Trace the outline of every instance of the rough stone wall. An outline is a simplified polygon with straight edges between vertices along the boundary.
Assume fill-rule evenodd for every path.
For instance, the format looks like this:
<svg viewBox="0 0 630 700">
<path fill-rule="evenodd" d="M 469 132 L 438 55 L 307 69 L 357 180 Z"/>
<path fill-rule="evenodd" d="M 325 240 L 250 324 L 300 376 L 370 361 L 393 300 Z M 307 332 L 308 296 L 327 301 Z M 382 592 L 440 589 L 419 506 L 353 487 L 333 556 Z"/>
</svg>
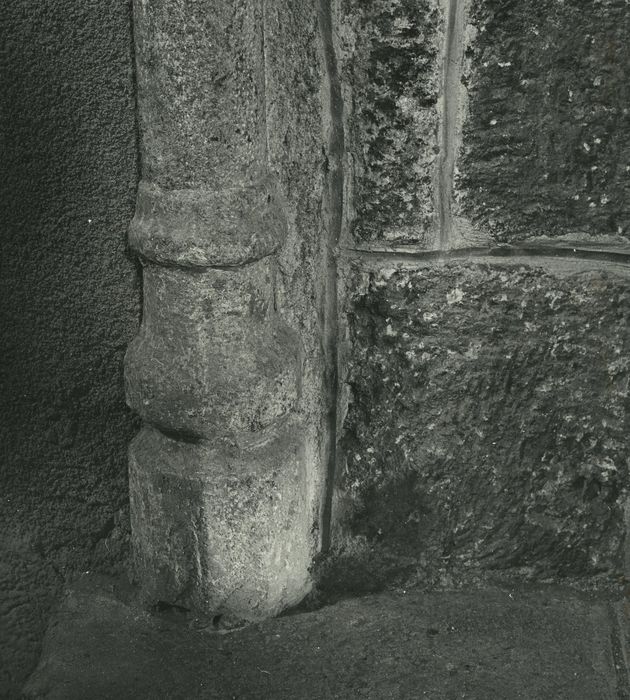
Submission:
<svg viewBox="0 0 630 700">
<path fill-rule="evenodd" d="M 571 580 L 585 586 L 622 581 L 627 572 L 628 442 L 629 262 L 627 227 L 630 126 L 625 96 L 630 52 L 626 39 L 630 12 L 625 2 L 493 2 L 489 0 L 450 0 L 438 3 L 390 1 L 362 3 L 339 0 L 334 4 L 338 24 L 335 39 L 344 110 L 336 117 L 345 129 L 343 231 L 340 253 L 339 445 L 333 506 L 332 547 L 318 569 L 321 587 L 330 590 L 373 590 L 390 584 L 451 585 L 486 581 L 488 576 Z"/>
<path fill-rule="evenodd" d="M 136 266 L 126 252 L 126 233 L 133 210 L 136 182 L 136 146 L 129 4 L 124 0 L 4 0 L 0 5 L 0 293 L 0 550 L 0 697 L 17 697 L 22 681 L 34 666 L 50 608 L 64 579 L 90 569 L 114 574 L 125 570 L 128 545 L 127 447 L 136 428 L 123 396 L 122 357 L 138 323 L 140 292 Z"/>
<path fill-rule="evenodd" d="M 348 560 L 383 559 L 372 573 L 377 585 L 400 570 L 428 583 L 440 580 L 443 560 L 450 560 L 448 577 L 491 568 L 527 572 L 532 576 L 620 574 L 624 571 L 626 454 L 619 438 L 625 428 L 625 366 L 620 366 L 613 411 L 617 421 L 592 424 L 589 435 L 604 451 L 564 455 L 577 430 L 551 420 L 557 408 L 528 397 L 532 356 L 521 357 L 507 373 L 521 380 L 518 402 L 491 387 L 504 386 L 499 351 L 511 357 L 518 344 L 523 315 L 503 307 L 497 319 L 486 312 L 484 264 L 496 272 L 502 256 L 523 254 L 523 279 L 507 276 L 500 300 L 511 291 L 527 304 L 528 274 L 537 280 L 530 309 L 542 315 L 564 294 L 576 303 L 564 316 L 538 328 L 537 342 L 554 360 L 535 367 L 562 406 L 587 395 L 596 416 L 604 410 L 604 370 L 580 373 L 580 361 L 592 352 L 616 367 L 602 323 L 594 345 L 574 343 L 562 363 L 556 361 L 556 345 L 580 327 L 592 327 L 610 300 L 591 279 L 562 282 L 565 267 L 593 276 L 624 260 L 625 142 L 622 71 L 629 54 L 618 38 L 628 16 L 618 3 L 596 3 L 587 10 L 591 34 L 572 8 L 462 1 L 293 4 L 253 2 L 238 7 L 223 4 L 211 18 L 206 5 L 188 6 L 184 1 L 137 5 L 144 174 L 131 241 L 145 260 L 145 321 L 128 355 L 128 396 L 148 425 L 134 444 L 132 491 L 137 499 L 138 567 L 156 597 L 207 608 L 269 614 L 299 595 L 276 594 L 268 587 L 269 557 L 280 560 L 279 578 L 304 566 L 314 548 L 285 552 L 277 527 L 304 509 L 325 546 L 333 528 L 333 553 L 349 546 Z M 440 366 L 423 376 L 395 367 L 399 354 L 412 355 L 427 343 L 419 316 L 396 299 L 398 282 L 366 283 L 356 269 L 393 270 L 406 265 L 410 291 L 429 273 L 419 271 L 433 259 L 435 297 L 417 294 L 428 316 L 461 301 L 462 289 L 445 262 L 456 251 L 469 298 L 481 300 L 429 335 L 433 350 L 458 354 L 451 346 L 473 323 L 480 327 L 474 342 L 490 349 L 487 363 Z M 395 409 L 373 393 L 391 372 L 417 402 L 435 389 L 442 422 L 438 428 L 415 407 L 407 427 L 416 437 L 406 452 L 387 445 L 389 438 L 404 442 Z M 444 403 L 469 392 L 465 387 L 487 386 L 491 428 L 471 430 Z M 540 412 L 539 420 L 521 418 L 517 465 L 508 447 L 488 434 L 510 434 L 501 421 L 531 409 Z M 454 440 L 476 463 L 434 456 Z M 173 519 L 173 543 L 157 536 L 156 512 Z M 399 516 L 401 492 L 413 525 L 384 534 Z M 463 486 L 459 496 L 425 486 L 436 477 Z M 380 456 L 362 455 L 363 443 L 373 433 L 382 438 Z M 281 467 L 274 469 L 258 440 L 274 440 Z M 402 336 L 381 307 L 403 308 Z M 578 46 L 560 38 L 566 22 L 585 38 Z M 380 333 L 405 341 L 379 356 Z M 525 454 L 530 442 L 549 445 L 554 457 Z M 306 433 L 301 449 L 288 435 L 297 425 Z M 261 528 L 256 556 L 250 541 L 255 521 Z M 261 507 L 266 490 L 284 506 Z M 322 515 L 313 505 L 327 478 Z M 599 75 L 579 89 L 587 66 Z M 526 240 L 519 248 L 493 249 L 493 245 Z M 558 97 L 566 92 L 575 109 L 566 111 Z M 626 352 L 622 325 L 618 327 L 618 352 Z M 608 471 L 616 473 L 609 491 L 601 486 Z M 589 269 L 594 246 L 605 250 Z M 624 307 L 622 266 L 617 296 Z M 579 148 L 601 160 L 585 163 Z M 242 514 L 238 523 L 229 517 L 230 508 Z M 593 486 L 583 471 L 597 471 Z M 359 578 L 373 586 L 364 566 Z M 329 504 L 335 473 L 338 492 Z M 216 506 L 225 496 L 231 508 Z"/>
<path fill-rule="evenodd" d="M 630 236 L 630 124 L 628 76 L 630 69 L 630 14 L 626 0 L 556 2 L 552 0 L 516 2 L 472 1 L 469 22 L 475 33 L 467 47 L 467 63 L 462 82 L 468 94 L 469 108 L 464 124 L 456 185 L 459 212 L 494 241 L 511 241 L 538 236 L 602 240 L 603 236 L 622 243 Z"/>
<path fill-rule="evenodd" d="M 346 211 L 349 245 L 370 248 L 412 243 L 428 249 L 457 244 L 461 246 L 542 237 L 588 240 L 594 236 L 624 243 L 628 229 L 628 163 L 630 123 L 627 107 L 627 75 L 630 59 L 627 41 L 630 20 L 624 0 L 585 3 L 545 1 L 509 2 L 486 0 L 385 0 L 366 3 L 339 0 L 335 5 L 339 70 L 344 92 L 344 122 L 346 133 Z"/>
<path fill-rule="evenodd" d="M 347 215 L 351 220 L 349 233 L 358 243 L 368 241 L 409 241 L 429 243 L 439 227 L 439 204 L 434 196 L 439 150 L 439 107 L 441 65 L 440 58 L 444 37 L 444 19 L 438 0 L 379 0 L 367 3 L 360 0 L 345 0 L 336 4 L 335 27 L 338 38 L 339 73 L 345 95 L 344 124 L 346 133 L 348 186 Z"/>
<path fill-rule="evenodd" d="M 399 0 L 196 2 L 138 0 L 136 14 L 143 171 L 131 239 L 145 270 L 144 323 L 127 356 L 128 397 L 146 423 L 132 446 L 131 489 L 135 504 L 136 566 L 151 599 L 251 617 L 264 616 L 298 600 L 309 588 L 307 566 L 320 543 L 333 543 L 317 574 L 325 587 L 367 590 L 393 583 L 442 585 L 479 580 L 491 569 L 545 581 L 558 576 L 610 580 L 628 573 L 625 552 L 628 485 L 628 248 L 627 6 L 619 0 L 583 3 Z M 50 599 L 64 575 L 87 567 L 120 572 L 126 553 L 124 452 L 135 428 L 121 401 L 119 363 L 138 314 L 135 268 L 123 251 L 136 177 L 128 3 L 6 1 L 0 10 L 5 39 L 6 97 L 2 102 L 2 256 L 3 370 L 3 577 L 6 605 L 5 684 L 11 691 L 34 657 Z"/>
<path fill-rule="evenodd" d="M 343 517 L 370 567 L 357 571 L 353 584 L 376 588 L 389 580 L 430 585 L 467 581 L 481 570 L 514 571 L 527 578 L 578 577 L 604 573 L 621 578 L 625 569 L 624 538 L 630 459 L 627 437 L 629 429 L 630 278 L 626 270 L 604 270 L 600 264 L 532 264 L 522 259 L 477 263 L 461 261 L 421 268 L 356 272 L 351 281 L 350 341 L 354 350 L 347 378 L 352 398 L 342 440 L 345 453 Z"/>
</svg>

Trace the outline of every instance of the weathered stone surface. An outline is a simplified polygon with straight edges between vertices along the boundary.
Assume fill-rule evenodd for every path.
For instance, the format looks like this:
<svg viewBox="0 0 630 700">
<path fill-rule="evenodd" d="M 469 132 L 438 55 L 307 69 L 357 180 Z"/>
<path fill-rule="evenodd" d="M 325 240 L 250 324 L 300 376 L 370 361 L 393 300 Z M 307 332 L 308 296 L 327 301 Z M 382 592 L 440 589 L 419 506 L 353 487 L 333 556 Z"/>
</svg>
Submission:
<svg viewBox="0 0 630 700">
<path fill-rule="evenodd" d="M 135 216 L 130 227 L 129 239 L 132 247 L 145 258 L 160 263 L 197 267 L 240 265 L 266 257 L 279 249 L 286 237 L 286 220 L 278 201 L 273 182 L 267 179 L 248 186 L 215 190 L 202 188 L 177 190 L 164 190 L 155 184 L 140 182 Z"/>
<path fill-rule="evenodd" d="M 406 700 L 425 697 L 435 700 L 471 699 L 610 700 L 626 697 L 629 692 L 623 629 L 628 620 L 622 604 L 593 597 L 568 595 L 551 587 L 423 594 L 409 591 L 356 598 L 311 613 L 282 617 L 223 634 L 214 634 L 198 620 L 182 614 L 151 616 L 128 601 L 128 594 L 109 581 L 97 583 L 87 580 L 67 593 L 60 610 L 48 632 L 40 665 L 25 687 L 25 697 L 53 700 L 164 698 L 180 699 L 305 700 L 343 700 L 354 698 Z"/>
<path fill-rule="evenodd" d="M 301 384 L 295 412 L 301 416 L 305 466 L 304 479 L 305 516 L 311 519 L 310 545 L 312 554 L 318 549 L 321 532 L 321 502 L 325 493 L 326 457 L 323 444 L 325 414 L 324 403 L 322 334 L 323 330 L 322 311 L 325 296 L 323 288 L 324 254 L 328 245 L 328 226 L 323 215 L 323 192 L 329 156 L 322 148 L 322 132 L 327 127 L 322 97 L 325 80 L 321 41 L 318 24 L 319 4 L 308 0 L 275 0 L 264 4 L 265 18 L 266 104 L 270 171 L 276 179 L 283 199 L 283 210 L 287 223 L 287 238 L 278 253 L 275 301 L 279 318 L 299 333 Z"/>
<path fill-rule="evenodd" d="M 126 358 L 127 400 L 146 421 L 165 430 L 191 437 L 214 438 L 256 432 L 282 417 L 294 407 L 297 401 L 299 374 L 298 360 L 299 342 L 298 337 L 278 319 L 274 311 L 274 263 L 270 257 L 253 264 L 232 270 L 214 269 L 203 271 L 170 268 L 152 264 L 145 265 L 143 321 L 139 334 L 131 343 Z"/>
<path fill-rule="evenodd" d="M 346 459 L 339 485 L 337 554 L 341 572 L 329 571 L 329 584 L 371 589 L 390 579 L 440 584 L 490 570 L 518 571 L 527 577 L 619 575 L 627 569 L 624 560 L 629 467 L 630 279 L 573 262 L 546 267 L 505 262 L 437 264 L 416 270 L 358 274 L 350 280 L 349 332 L 351 345 L 347 375 L 350 397 L 342 442 Z"/>
<path fill-rule="evenodd" d="M 263 43 L 260 0 L 246 0 L 239 3 L 208 0 L 143 0 L 134 3 L 138 96 L 139 100 L 143 178 L 166 189 L 196 188 L 206 186 L 219 189 L 256 181 L 265 171 L 266 158 Z"/>
<path fill-rule="evenodd" d="M 338 53 L 339 72 L 344 94 L 344 112 L 347 154 L 346 158 L 349 227 L 356 241 L 376 241 L 430 243 L 439 225 L 439 214 L 436 205 L 436 190 L 440 127 L 438 101 L 441 85 L 444 20 L 441 3 L 436 0 L 339 0 L 337 9 Z"/>
<path fill-rule="evenodd" d="M 267 617 L 299 602 L 310 589 L 308 570 L 312 555 L 310 539 L 311 515 L 304 488 L 305 464 L 301 433 L 294 423 L 279 430 L 269 432 L 247 447 L 239 448 L 225 441 L 214 443 L 190 443 L 172 439 L 151 428 L 145 428 L 133 443 L 130 452 L 130 485 L 135 568 L 143 584 L 145 599 L 152 601 L 164 601 L 211 615 L 227 614 L 249 620 Z"/>
<path fill-rule="evenodd" d="M 132 447 L 131 500 L 136 569 L 148 598 L 249 618 L 271 615 L 298 601 L 308 590 L 308 568 L 316 538 L 312 530 L 317 517 L 319 402 L 316 288 L 318 190 L 313 187 L 313 170 L 320 167 L 321 149 L 313 146 L 313 124 L 320 116 L 317 108 L 303 121 L 311 130 L 303 138 L 299 116 L 305 108 L 303 88 L 289 98 L 297 80 L 305 82 L 311 106 L 320 88 L 318 62 L 304 64 L 316 51 L 312 22 L 285 39 L 279 28 L 316 15 L 307 3 L 261 2 L 160 1 L 135 5 L 143 174 L 130 241 L 143 258 L 145 294 L 142 326 L 126 357 L 127 398 L 148 425 Z M 311 160 L 296 186 L 291 177 L 303 154 Z M 299 220 L 295 207 L 304 199 L 309 205 L 308 215 Z M 293 53 L 296 61 L 287 69 L 285 55 Z M 304 182 L 314 193 L 305 196 Z"/>
<path fill-rule="evenodd" d="M 469 96 L 469 112 L 463 128 L 463 142 L 456 167 L 457 212 L 471 219 L 475 227 L 498 242 L 540 236 L 580 238 L 626 242 L 630 234 L 630 111 L 628 107 L 628 74 L 630 70 L 630 14 L 626 0 L 583 2 L 481 0 L 471 4 L 470 20 L 477 33 L 468 50 L 464 80 Z"/>
<path fill-rule="evenodd" d="M 143 182 L 139 189 L 136 216 L 130 230 L 130 242 L 142 255 L 160 263 L 200 266 L 244 264 L 275 252 L 285 240 L 286 224 L 272 181 L 267 175 L 267 136 L 263 6 L 259 0 L 238 3 L 190 2 L 186 0 L 161 0 L 157 2 L 138 2 L 135 6 L 137 79 L 142 147 Z"/>
</svg>

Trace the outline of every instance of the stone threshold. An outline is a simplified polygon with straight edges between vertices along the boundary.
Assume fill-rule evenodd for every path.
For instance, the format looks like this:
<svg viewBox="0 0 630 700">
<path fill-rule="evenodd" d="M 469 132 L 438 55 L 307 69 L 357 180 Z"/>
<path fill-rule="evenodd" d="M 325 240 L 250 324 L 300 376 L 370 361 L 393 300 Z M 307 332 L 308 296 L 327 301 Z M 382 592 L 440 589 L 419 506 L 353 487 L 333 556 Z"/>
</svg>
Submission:
<svg viewBox="0 0 630 700">
<path fill-rule="evenodd" d="M 115 581 L 88 575 L 68 590 L 48 629 L 39 666 L 26 684 L 23 697 L 68 700 L 191 698 L 259 699 L 408 698 L 444 699 L 615 700 L 630 698 L 628 667 L 628 638 L 630 602 L 598 594 L 585 594 L 553 586 L 441 592 L 397 591 L 344 600 L 312 612 L 290 615 L 231 630 L 221 629 L 221 619 L 202 621 L 174 608 L 153 615 L 136 604 L 133 591 L 124 592 Z"/>
</svg>

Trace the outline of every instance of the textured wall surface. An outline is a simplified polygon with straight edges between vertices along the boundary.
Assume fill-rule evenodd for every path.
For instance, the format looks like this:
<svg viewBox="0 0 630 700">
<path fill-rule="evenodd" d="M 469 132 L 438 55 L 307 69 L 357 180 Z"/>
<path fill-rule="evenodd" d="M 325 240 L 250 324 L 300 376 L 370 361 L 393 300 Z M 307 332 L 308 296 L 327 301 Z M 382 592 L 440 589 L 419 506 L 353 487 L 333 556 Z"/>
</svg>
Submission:
<svg viewBox="0 0 630 700">
<path fill-rule="evenodd" d="M 341 477 L 341 516 L 365 567 L 363 585 L 378 586 L 388 577 L 427 584 L 469 579 L 481 570 L 518 570 L 523 576 L 545 579 L 555 576 L 621 575 L 624 569 L 624 514 L 630 464 L 628 403 L 630 336 L 630 280 L 627 273 L 619 275 L 588 264 L 529 265 L 512 261 L 496 263 L 454 263 L 421 269 L 360 273 L 351 279 L 350 341 L 353 349 L 347 376 L 351 401 L 342 438 L 347 463 Z"/>
<path fill-rule="evenodd" d="M 346 216 L 350 239 L 361 245 L 417 245 L 427 248 L 439 247 L 451 233 L 451 244 L 468 245 L 479 240 L 503 242 L 543 236 L 616 242 L 628 240 L 630 183 L 630 118 L 626 77 L 630 66 L 630 14 L 625 0 L 583 2 L 476 0 L 378 0 L 370 3 L 340 0 L 335 3 L 340 80 L 343 86 L 347 152 Z"/>
<path fill-rule="evenodd" d="M 344 109 L 347 149 L 350 156 L 346 165 L 353 174 L 349 200 L 352 233 L 358 242 L 375 240 L 428 242 L 438 225 L 439 206 L 434 195 L 440 151 L 440 121 L 438 101 L 442 68 L 441 51 L 444 40 L 444 17 L 438 0 L 379 0 L 367 3 L 360 0 L 343 0 L 338 3 L 337 16 L 339 74 L 344 90 Z"/>
<path fill-rule="evenodd" d="M 477 0 L 471 3 L 470 22 L 476 31 L 467 48 L 468 65 L 462 80 L 468 92 L 469 108 L 464 124 L 456 187 L 459 193 L 459 211 L 494 240 L 506 241 L 537 236 L 626 239 L 630 236 L 630 122 L 628 76 L 630 69 L 630 14 L 626 0 L 604 0 L 596 2 L 557 2 L 553 0 L 531 0 L 516 2 Z"/>
<path fill-rule="evenodd" d="M 0 697 L 12 697 L 36 661 L 48 611 L 64 578 L 88 570 L 123 571 L 127 554 L 128 528 L 126 458 L 128 444 L 136 428 L 123 398 L 122 357 L 139 319 L 139 287 L 136 268 L 126 253 L 126 231 L 132 215 L 136 183 L 136 146 L 129 4 L 126 0 L 4 0 L 0 5 L 0 237 L 0 484 Z"/>
<path fill-rule="evenodd" d="M 336 0 L 336 47 L 344 101 L 337 120 L 345 126 L 344 217 L 339 316 L 341 322 L 337 488 L 333 501 L 333 546 L 319 573 L 329 589 L 377 588 L 393 581 L 431 585 L 482 579 L 491 570 L 540 580 L 568 577 L 587 585 L 627 575 L 628 429 L 628 315 L 630 127 L 627 94 L 629 7 L 621 0 L 587 2 L 450 0 L 440 3 L 385 0 L 366 3 Z"/>
</svg>

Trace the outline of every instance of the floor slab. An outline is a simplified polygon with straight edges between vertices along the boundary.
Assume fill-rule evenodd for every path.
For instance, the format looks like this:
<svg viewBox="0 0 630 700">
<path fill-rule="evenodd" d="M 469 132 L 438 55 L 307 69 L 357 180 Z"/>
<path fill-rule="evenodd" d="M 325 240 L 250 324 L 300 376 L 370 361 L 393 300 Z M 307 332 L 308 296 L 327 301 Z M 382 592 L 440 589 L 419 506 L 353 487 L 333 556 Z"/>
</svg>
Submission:
<svg viewBox="0 0 630 700">
<path fill-rule="evenodd" d="M 601 700 L 630 697 L 625 653 L 627 620 L 622 602 L 548 588 L 421 593 L 399 591 L 345 600 L 316 611 L 282 617 L 240 629 L 222 630 L 220 619 L 203 623 L 175 610 L 163 615 L 150 614 L 121 593 L 113 582 L 87 579 L 68 591 L 47 633 L 41 662 L 25 688 L 25 697 L 53 699 L 200 698 L 243 699 L 358 698 L 498 699 Z"/>
</svg>

